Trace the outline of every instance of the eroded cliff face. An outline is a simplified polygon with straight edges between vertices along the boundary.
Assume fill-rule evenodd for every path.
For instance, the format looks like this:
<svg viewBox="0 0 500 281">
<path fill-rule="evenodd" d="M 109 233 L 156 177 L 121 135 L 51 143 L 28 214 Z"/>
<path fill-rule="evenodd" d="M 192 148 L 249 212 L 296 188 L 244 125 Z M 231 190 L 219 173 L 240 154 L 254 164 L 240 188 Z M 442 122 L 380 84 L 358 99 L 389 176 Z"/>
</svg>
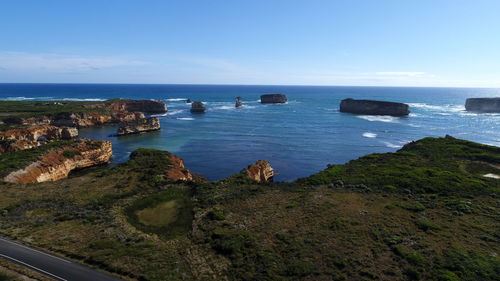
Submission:
<svg viewBox="0 0 500 281">
<path fill-rule="evenodd" d="M 78 130 L 73 127 L 59 127 L 48 125 L 40 125 L 34 126 L 0 131 L 0 153 L 13 152 L 25 149 L 28 149 L 39 146 L 49 141 L 60 140 L 68 140 L 78 136 Z"/>
<path fill-rule="evenodd" d="M 185 168 L 183 159 L 172 154 L 171 153 L 168 157 L 170 164 L 169 170 L 167 171 L 167 175 L 168 179 L 175 181 L 181 180 L 182 181 L 191 181 L 194 179 L 193 175 L 189 170 Z"/>
<path fill-rule="evenodd" d="M 117 136 L 121 136 L 140 133 L 160 130 L 160 122 L 158 118 L 154 117 L 150 118 L 144 118 L 124 123 L 119 129 L 118 127 Z"/>
<path fill-rule="evenodd" d="M 254 180 L 258 182 L 269 182 L 273 180 L 274 172 L 274 171 L 269 162 L 270 161 L 262 160 L 258 160 L 255 164 L 251 165 L 243 171 L 249 178 Z"/>
<path fill-rule="evenodd" d="M 151 100 L 125 100 L 119 101 L 114 102 L 107 106 L 109 108 L 114 111 L 136 112 L 155 113 L 163 113 L 167 112 L 167 107 L 165 103 L 161 101 Z"/>
<path fill-rule="evenodd" d="M 22 169 L 12 172 L 3 178 L 4 182 L 19 183 L 33 183 L 59 180 L 67 177 L 72 170 L 79 169 L 102 164 L 109 162 L 112 155 L 112 144 L 108 141 L 99 141 L 83 139 L 73 144 L 62 147 L 48 152 L 42 156 L 35 162 Z"/>
<path fill-rule="evenodd" d="M 12 125 L 49 125 L 75 127 L 85 127 L 100 126 L 119 123 L 136 121 L 145 118 L 144 113 L 164 113 L 168 110 L 165 103 L 161 101 L 143 100 L 119 100 L 117 101 L 83 105 L 84 109 L 96 109 L 96 112 L 89 113 L 79 112 L 63 112 L 50 116 L 43 116 L 23 118 L 16 117 L 4 118 L 2 122 Z"/>
<path fill-rule="evenodd" d="M 97 126 L 101 126 L 114 123 L 129 122 L 145 118 L 144 117 L 144 113 L 140 112 L 124 112 L 120 111 L 118 112 L 113 112 L 109 114 L 97 113 L 75 113 L 61 114 L 53 118 L 51 124 L 58 126 L 90 127 Z"/>
</svg>

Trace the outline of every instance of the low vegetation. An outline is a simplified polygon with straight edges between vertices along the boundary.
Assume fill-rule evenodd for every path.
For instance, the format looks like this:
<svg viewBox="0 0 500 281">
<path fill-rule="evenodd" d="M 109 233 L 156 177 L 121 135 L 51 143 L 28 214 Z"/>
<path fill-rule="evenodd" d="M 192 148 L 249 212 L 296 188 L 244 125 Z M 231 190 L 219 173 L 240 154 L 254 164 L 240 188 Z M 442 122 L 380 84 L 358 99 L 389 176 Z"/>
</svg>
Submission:
<svg viewBox="0 0 500 281">
<path fill-rule="evenodd" d="M 30 149 L 13 152 L 8 153 L 0 154 L 0 177 L 4 177 L 11 172 L 25 167 L 37 160 L 41 156 L 50 150 L 57 149 L 64 146 L 69 146 L 73 144 L 79 143 L 79 140 L 65 140 L 63 141 L 57 141 L 51 142 L 42 146 Z M 69 151 L 64 151 L 64 156 L 70 158 L 75 156 L 77 152 L 68 150 Z"/>
<path fill-rule="evenodd" d="M 1 111 L 0 119 L 7 123 L 16 123 L 16 118 L 40 117 L 43 116 L 57 116 L 58 114 L 75 113 L 89 113 L 93 112 L 104 113 L 108 113 L 109 111 L 103 108 L 89 108 L 89 106 L 104 102 L 92 101 L 0 101 L 0 113 Z"/>
<path fill-rule="evenodd" d="M 128 162 L 115 167 L 99 167 L 57 182 L 34 184 L 0 184 L 0 214 L 1 234 L 121 275 L 124 279 L 145 280 L 421 280 L 442 281 L 465 280 L 500 280 L 500 246 L 499 180 L 482 177 L 486 173 L 500 174 L 498 148 L 449 138 L 428 138 L 408 145 L 396 153 L 369 155 L 342 165 L 334 165 L 317 174 L 293 183 L 276 183 L 258 184 L 240 175 L 212 183 L 185 183 L 168 181 L 164 176 L 170 165 L 167 152 L 145 149 L 135 151 Z"/>
</svg>

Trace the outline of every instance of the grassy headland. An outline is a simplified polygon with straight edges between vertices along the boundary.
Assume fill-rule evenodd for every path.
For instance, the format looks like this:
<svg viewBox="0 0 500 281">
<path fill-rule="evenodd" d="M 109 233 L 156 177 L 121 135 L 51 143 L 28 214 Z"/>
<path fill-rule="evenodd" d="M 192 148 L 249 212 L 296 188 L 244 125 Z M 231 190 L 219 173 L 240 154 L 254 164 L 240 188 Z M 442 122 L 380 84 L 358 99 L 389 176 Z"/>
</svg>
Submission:
<svg viewBox="0 0 500 281">
<path fill-rule="evenodd" d="M 166 152 L 144 149 L 134 152 L 128 162 L 116 167 L 93 168 L 84 174 L 55 182 L 35 184 L 0 184 L 0 222 L 2 234 L 132 279 L 145 280 L 437 280 L 500 280 L 500 214 L 499 210 L 500 180 L 484 177 L 486 173 L 500 174 L 500 148 L 449 138 L 427 138 L 407 145 L 398 152 L 365 156 L 344 165 L 334 165 L 319 173 L 292 183 L 257 184 L 239 175 L 213 183 L 192 183 L 172 182 L 163 176 L 170 164 Z"/>
</svg>

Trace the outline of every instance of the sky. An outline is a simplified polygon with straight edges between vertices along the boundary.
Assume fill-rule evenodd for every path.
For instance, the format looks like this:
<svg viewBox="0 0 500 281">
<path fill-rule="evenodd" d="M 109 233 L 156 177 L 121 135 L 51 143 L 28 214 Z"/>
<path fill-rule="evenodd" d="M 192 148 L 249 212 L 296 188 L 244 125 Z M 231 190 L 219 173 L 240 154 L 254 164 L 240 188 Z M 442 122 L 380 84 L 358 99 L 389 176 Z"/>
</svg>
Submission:
<svg viewBox="0 0 500 281">
<path fill-rule="evenodd" d="M 301 0 L 198 0 L 159 1 L 151 0 L 0 0 L 0 83 L 127 83 L 301 85 L 415 86 L 484 87 L 500 87 L 500 0 Z"/>
</svg>

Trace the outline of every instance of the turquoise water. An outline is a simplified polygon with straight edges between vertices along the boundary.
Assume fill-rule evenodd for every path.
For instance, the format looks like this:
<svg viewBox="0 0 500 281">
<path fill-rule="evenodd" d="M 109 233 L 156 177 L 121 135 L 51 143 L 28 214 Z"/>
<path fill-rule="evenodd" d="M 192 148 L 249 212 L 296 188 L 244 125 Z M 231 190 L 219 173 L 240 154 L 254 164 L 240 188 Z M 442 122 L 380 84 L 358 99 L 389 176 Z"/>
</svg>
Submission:
<svg viewBox="0 0 500 281">
<path fill-rule="evenodd" d="M 114 163 L 126 161 L 131 151 L 140 147 L 156 148 L 170 151 L 183 158 L 188 168 L 212 180 L 219 179 L 238 172 L 249 164 L 261 159 L 269 160 L 277 173 L 276 180 L 288 181 L 314 173 L 323 169 L 330 163 L 343 163 L 369 153 L 395 151 L 407 142 L 430 136 L 443 136 L 447 134 L 460 138 L 492 145 L 500 146 L 500 114 L 477 114 L 464 111 L 465 99 L 469 97 L 487 97 L 500 96 L 500 89 L 446 88 L 355 87 L 272 86 L 161 85 L 23 84 L 0 84 L 0 100 L 29 100 L 33 99 L 50 100 L 70 99 L 75 100 L 102 100 L 111 98 L 158 99 L 167 102 L 169 113 L 159 116 L 163 130 L 159 132 L 117 138 L 108 136 L 116 131 L 116 127 L 90 128 L 80 130 L 80 135 L 84 137 L 111 140 L 114 146 Z M 349 97 L 404 102 L 410 104 L 411 115 L 407 117 L 375 116 L 364 116 L 340 113 L 338 107 L 340 100 Z M 290 102 L 282 105 L 261 105 L 258 100 L 261 94 L 274 92 L 286 94 Z M 207 110 L 206 114 L 190 114 L 186 98 L 206 103 Z M 234 99 L 241 95 L 245 104 L 244 108 L 234 109 Z"/>
</svg>

